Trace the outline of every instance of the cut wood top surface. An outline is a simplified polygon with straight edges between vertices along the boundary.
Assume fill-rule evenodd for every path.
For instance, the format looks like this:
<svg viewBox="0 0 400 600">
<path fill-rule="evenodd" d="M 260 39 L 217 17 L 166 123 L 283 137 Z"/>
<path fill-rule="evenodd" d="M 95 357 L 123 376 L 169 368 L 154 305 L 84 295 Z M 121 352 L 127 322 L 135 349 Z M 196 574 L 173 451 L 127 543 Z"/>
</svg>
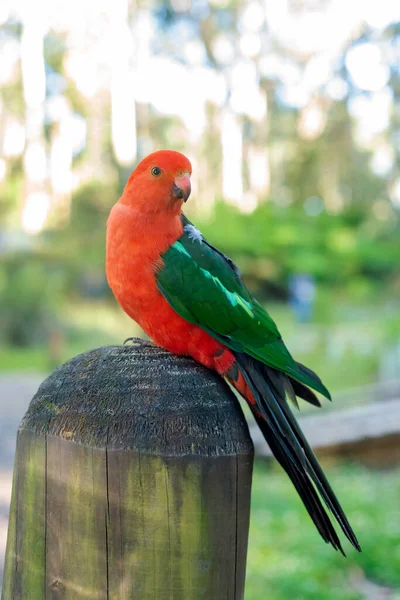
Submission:
<svg viewBox="0 0 400 600">
<path fill-rule="evenodd" d="M 99 348 L 74 357 L 59 368 L 43 382 L 31 403 L 20 427 L 41 434 L 53 435 L 94 447 L 123 448 L 163 455 L 205 454 L 216 455 L 245 454 L 253 451 L 248 429 L 239 404 L 225 382 L 215 373 L 199 365 L 189 358 L 175 356 L 151 343 L 141 342 L 130 346 L 114 346 Z"/>
</svg>

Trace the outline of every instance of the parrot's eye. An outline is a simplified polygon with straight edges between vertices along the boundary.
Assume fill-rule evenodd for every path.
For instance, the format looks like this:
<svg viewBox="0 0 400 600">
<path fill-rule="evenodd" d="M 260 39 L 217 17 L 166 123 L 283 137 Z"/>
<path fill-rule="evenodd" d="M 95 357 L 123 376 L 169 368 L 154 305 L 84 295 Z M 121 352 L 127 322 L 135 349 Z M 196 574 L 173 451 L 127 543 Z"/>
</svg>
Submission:
<svg viewBox="0 0 400 600">
<path fill-rule="evenodd" d="M 154 166 L 151 170 L 151 174 L 155 177 L 159 177 L 161 174 L 161 170 L 158 166 Z"/>
</svg>

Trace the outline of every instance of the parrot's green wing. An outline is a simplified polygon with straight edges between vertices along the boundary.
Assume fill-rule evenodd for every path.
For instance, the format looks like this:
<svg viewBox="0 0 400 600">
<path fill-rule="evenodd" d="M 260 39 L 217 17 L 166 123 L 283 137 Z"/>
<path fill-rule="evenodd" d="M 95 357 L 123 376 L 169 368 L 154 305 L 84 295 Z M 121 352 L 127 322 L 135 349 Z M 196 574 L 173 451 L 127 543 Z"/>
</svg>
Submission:
<svg viewBox="0 0 400 600">
<path fill-rule="evenodd" d="M 315 374 L 297 363 L 290 354 L 282 340 L 275 323 L 266 311 L 251 294 L 240 279 L 240 271 L 233 262 L 204 239 L 201 233 L 183 216 L 184 231 L 182 235 L 167 251 L 162 257 L 164 265 L 157 275 L 158 289 L 176 312 L 189 322 L 196 324 L 234 351 L 245 353 L 276 369 L 281 370 L 292 378 L 312 388 L 330 399 L 329 392 Z"/>
</svg>

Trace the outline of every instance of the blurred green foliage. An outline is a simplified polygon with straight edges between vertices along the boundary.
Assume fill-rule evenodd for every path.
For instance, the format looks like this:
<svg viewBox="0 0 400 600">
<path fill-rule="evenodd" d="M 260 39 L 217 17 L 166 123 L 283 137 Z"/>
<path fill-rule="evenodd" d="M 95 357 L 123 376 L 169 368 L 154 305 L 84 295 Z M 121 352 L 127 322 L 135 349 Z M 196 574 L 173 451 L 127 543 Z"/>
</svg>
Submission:
<svg viewBox="0 0 400 600">
<path fill-rule="evenodd" d="M 60 256 L 68 257 L 68 262 L 71 268 L 77 273 L 84 273 L 91 269 L 100 269 L 104 274 L 106 224 L 109 212 L 112 206 L 118 198 L 118 190 L 116 185 L 99 181 L 92 181 L 74 192 L 71 201 L 68 227 L 58 228 L 47 234 L 48 247 L 54 251 Z"/>
<path fill-rule="evenodd" d="M 47 339 L 58 320 L 57 311 L 63 297 L 65 277 L 63 268 L 52 259 L 45 255 L 41 254 L 19 252 L 19 253 L 3 256 L 0 262 L 0 339 L 11 346 L 26 346 L 43 343 Z"/>
<path fill-rule="evenodd" d="M 318 282 L 334 287 L 346 286 L 350 294 L 368 293 L 368 287 L 373 293 L 376 287 L 392 278 L 399 272 L 398 245 L 400 226 L 397 221 L 371 222 L 370 214 L 352 207 L 337 215 L 328 215 L 324 212 L 316 216 L 309 216 L 299 206 L 282 207 L 270 201 L 262 204 L 251 214 L 244 214 L 222 202 L 217 205 L 215 215 L 212 219 L 201 223 L 201 229 L 206 236 L 239 262 L 244 274 L 254 278 L 270 280 L 285 285 L 290 274 L 301 272 L 313 275 Z"/>
<path fill-rule="evenodd" d="M 398 517 L 398 499 L 400 495 L 400 472 L 395 470 L 387 472 L 372 472 L 364 467 L 348 464 L 326 470 L 329 479 L 338 493 L 341 502 L 358 536 L 363 552 L 359 554 L 345 541 L 343 545 L 347 558 L 334 551 L 331 546 L 324 545 L 288 479 L 277 467 L 258 461 L 255 466 L 252 491 L 252 504 L 246 589 L 245 600 L 282 600 L 287 597 L 302 600 L 360 600 L 365 597 L 362 587 L 366 580 L 373 584 L 386 586 L 394 592 L 393 598 L 400 597 L 400 521 Z M 380 598 L 380 594 L 369 597 Z"/>
</svg>

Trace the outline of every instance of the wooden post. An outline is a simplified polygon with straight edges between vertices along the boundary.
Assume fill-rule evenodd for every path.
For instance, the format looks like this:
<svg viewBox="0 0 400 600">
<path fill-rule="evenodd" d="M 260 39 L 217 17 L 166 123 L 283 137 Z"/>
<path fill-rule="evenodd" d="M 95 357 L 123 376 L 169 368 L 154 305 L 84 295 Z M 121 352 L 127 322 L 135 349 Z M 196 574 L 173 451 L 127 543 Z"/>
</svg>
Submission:
<svg viewBox="0 0 400 600">
<path fill-rule="evenodd" d="M 159 348 L 145 342 L 134 346 L 104 347 L 79 355 L 58 368 L 39 388 L 21 424 L 18 434 L 2 600 L 224 600 L 243 600 L 248 531 L 253 449 L 246 422 L 236 399 L 221 378 L 187 358 L 174 356 Z"/>
</svg>

